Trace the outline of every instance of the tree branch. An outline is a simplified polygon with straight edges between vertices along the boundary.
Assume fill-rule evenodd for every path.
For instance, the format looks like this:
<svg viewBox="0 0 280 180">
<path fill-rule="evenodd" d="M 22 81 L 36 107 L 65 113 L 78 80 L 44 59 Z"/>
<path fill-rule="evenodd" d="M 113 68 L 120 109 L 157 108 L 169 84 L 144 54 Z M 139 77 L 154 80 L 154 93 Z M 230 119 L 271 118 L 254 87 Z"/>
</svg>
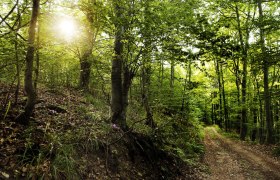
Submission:
<svg viewBox="0 0 280 180">
<path fill-rule="evenodd" d="M 18 0 L 17 0 L 15 4 L 12 8 L 4 18 L 1 17 L 2 21 L 0 23 L 1 25 L 9 16 L 9 14 L 10 16 L 18 4 Z"/>
</svg>

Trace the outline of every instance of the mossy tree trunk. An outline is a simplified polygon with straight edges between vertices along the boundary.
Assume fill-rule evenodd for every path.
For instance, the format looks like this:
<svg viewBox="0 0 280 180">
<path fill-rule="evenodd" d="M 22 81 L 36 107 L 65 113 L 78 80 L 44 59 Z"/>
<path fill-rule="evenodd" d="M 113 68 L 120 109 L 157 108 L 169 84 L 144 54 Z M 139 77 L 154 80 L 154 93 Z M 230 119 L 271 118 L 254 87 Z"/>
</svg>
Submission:
<svg viewBox="0 0 280 180">
<path fill-rule="evenodd" d="M 16 119 L 17 122 L 21 124 L 27 125 L 34 109 L 36 100 L 36 93 L 33 84 L 33 64 L 35 48 L 35 47 L 36 25 L 39 14 L 39 10 L 40 0 L 33 0 L 32 13 L 29 28 L 28 46 L 26 56 L 25 62 L 26 62 L 25 76 L 24 87 L 25 92 L 27 95 L 27 101 L 24 110 Z"/>
</svg>

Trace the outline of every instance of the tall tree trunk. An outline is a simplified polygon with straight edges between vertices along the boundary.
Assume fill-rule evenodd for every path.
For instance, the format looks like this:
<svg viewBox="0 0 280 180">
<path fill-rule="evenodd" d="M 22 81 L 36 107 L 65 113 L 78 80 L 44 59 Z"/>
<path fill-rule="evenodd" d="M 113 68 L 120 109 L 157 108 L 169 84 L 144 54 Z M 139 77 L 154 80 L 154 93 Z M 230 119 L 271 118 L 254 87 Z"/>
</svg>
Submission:
<svg viewBox="0 0 280 180">
<path fill-rule="evenodd" d="M 89 29 L 87 31 L 87 38 L 85 41 L 85 45 L 84 49 L 80 58 L 80 80 L 79 85 L 82 90 L 87 91 L 89 90 L 89 85 L 91 72 L 91 68 L 92 64 L 91 61 L 93 48 L 96 36 L 98 29 L 96 31 L 94 36 L 94 33 L 90 26 Z M 92 18 L 89 12 L 87 15 L 87 19 L 90 24 L 92 24 L 94 23 L 93 16 Z"/>
<path fill-rule="evenodd" d="M 124 69 L 123 75 L 122 90 L 123 88 L 122 95 L 122 101 L 123 105 L 121 106 L 123 106 L 122 111 L 122 120 L 125 121 L 126 121 L 126 115 L 128 104 L 128 100 L 129 90 L 131 86 L 132 82 L 132 80 L 134 76 L 135 75 L 133 71 L 131 70 L 126 66 L 122 69 Z M 123 129 L 125 129 L 127 128 L 126 125 L 125 125 Z"/>
<path fill-rule="evenodd" d="M 37 29 L 37 41 L 36 56 L 36 65 L 35 72 L 34 87 L 35 91 L 37 91 L 37 86 L 39 77 L 40 61 L 39 47 L 40 45 L 40 25 L 41 24 L 37 23 L 38 24 L 37 27 L 38 31 Z"/>
<path fill-rule="evenodd" d="M 150 24 L 151 26 L 151 20 L 149 17 L 151 12 L 150 11 L 150 3 L 149 1 L 145 1 L 144 20 L 144 26 L 143 30 L 144 44 L 145 48 L 142 55 L 143 59 L 142 73 L 142 99 L 143 103 L 146 113 L 146 120 L 145 124 L 149 126 L 153 129 L 157 126 L 156 125 L 154 121 L 153 116 L 152 110 L 150 106 L 150 91 L 151 71 L 151 63 L 152 44 L 151 40 L 152 30 Z"/>
<path fill-rule="evenodd" d="M 122 13 L 120 5 L 120 1 L 114 1 L 114 8 L 116 15 L 116 17 L 118 20 L 115 25 L 116 29 L 115 37 L 114 50 L 114 54 L 112 62 L 111 83 L 112 87 L 111 96 L 112 96 L 111 109 L 112 114 L 111 121 L 114 124 L 118 124 L 123 130 L 127 129 L 127 127 L 126 120 L 124 116 L 123 97 L 122 73 L 123 57 L 122 58 L 123 49 L 122 36 L 123 38 L 124 28 L 121 21 L 122 17 Z"/>
<path fill-rule="evenodd" d="M 89 59 L 90 59 L 91 51 L 87 53 L 86 53 L 81 57 L 80 62 L 80 85 L 79 83 L 80 88 L 86 91 L 90 90 L 89 89 L 90 76 L 91 68 L 91 63 Z"/>
<path fill-rule="evenodd" d="M 218 118 L 218 123 L 219 127 L 223 128 L 222 127 L 222 118 L 223 120 L 222 116 L 223 118 L 222 111 L 223 113 L 222 103 L 223 105 L 222 100 L 222 91 L 221 76 L 220 63 L 217 59 L 216 62 L 216 71 L 218 83 L 219 95 L 219 103 Z"/>
<path fill-rule="evenodd" d="M 253 123 L 251 139 L 252 141 L 256 141 L 256 138 L 257 140 L 259 134 L 257 133 L 259 132 L 258 129 L 258 125 L 260 117 L 259 118 L 258 109 L 258 85 L 256 84 L 254 84 L 253 102 L 256 104 L 251 105 L 254 107 L 252 107 Z M 253 76 L 253 81 L 257 82 L 256 81 L 256 73 L 253 72 L 252 74 Z"/>
<path fill-rule="evenodd" d="M 258 121 L 260 121 L 259 134 L 259 141 L 262 145 L 263 144 L 265 140 L 264 136 L 265 138 L 264 133 L 264 125 L 263 110 L 263 106 L 262 99 L 260 91 L 260 86 L 257 80 L 257 78 L 255 78 L 257 89 L 257 94 L 259 102 L 259 116 L 260 120 Z"/>
<path fill-rule="evenodd" d="M 148 125 L 152 128 L 155 128 L 156 126 L 155 122 L 154 121 L 152 112 L 149 101 L 149 97 L 150 81 L 151 68 L 149 64 L 151 62 L 147 62 L 147 64 L 145 65 L 143 65 L 142 72 L 142 97 L 143 103 L 146 113 L 146 125 Z"/>
<path fill-rule="evenodd" d="M 80 80 L 79 84 L 80 88 L 86 91 L 90 90 L 89 89 L 89 85 L 91 72 L 91 64 L 92 66 L 91 60 L 93 48 L 93 46 L 95 39 L 94 32 L 91 30 L 93 29 L 88 29 L 87 34 L 87 38 L 85 41 L 86 45 L 85 43 L 84 52 L 83 50 L 82 55 L 80 58 Z M 87 17 L 89 23 L 93 24 L 94 22 L 93 23 L 92 17 Z M 89 16 L 88 14 L 87 16 Z M 95 33 L 97 33 L 96 31 Z"/>
<path fill-rule="evenodd" d="M 280 139 L 279 134 L 279 112 L 280 114 L 279 107 L 279 100 L 276 100 L 274 108 L 275 120 L 276 127 L 275 128 L 276 130 L 275 134 L 278 134 L 277 138 L 275 140 L 276 143 L 278 143 Z M 279 89 L 277 88 L 278 86 L 276 88 L 277 92 Z"/>
<path fill-rule="evenodd" d="M 82 11 L 85 13 L 87 21 L 86 34 L 86 39 L 84 39 L 84 43 L 81 55 L 79 58 L 80 60 L 80 80 L 79 84 L 80 88 L 84 90 L 84 91 L 88 91 L 89 89 L 90 80 L 92 63 L 92 54 L 94 46 L 97 36 L 99 32 L 101 22 L 98 8 L 99 8 L 98 2 L 96 0 L 87 1 L 88 5 L 89 3 L 88 8 L 82 8 Z"/>
<path fill-rule="evenodd" d="M 242 90 L 241 88 L 242 97 L 241 98 L 242 102 L 241 119 L 241 125 L 240 138 L 241 140 L 245 140 L 247 133 L 247 112 L 246 101 L 247 91 L 247 61 L 245 56 L 243 59 L 243 73 L 241 86 Z"/>
<path fill-rule="evenodd" d="M 225 128 L 228 133 L 229 130 L 229 125 L 228 110 L 226 98 L 225 91 L 224 82 L 224 78 L 222 64 L 221 67 L 221 76 L 222 90 L 223 106 L 224 113 L 222 114 L 224 114 Z"/>
<path fill-rule="evenodd" d="M 16 68 L 16 72 L 17 82 L 15 93 L 15 104 L 19 103 L 18 102 L 19 91 L 21 82 L 20 77 L 20 71 L 21 71 L 19 59 L 18 50 L 18 44 L 17 33 L 15 36 L 15 42 L 14 46 L 15 50 Z"/>
<path fill-rule="evenodd" d="M 242 73 L 241 92 L 241 100 L 242 104 L 241 115 L 241 123 L 240 138 L 241 140 L 245 140 L 247 133 L 248 128 L 247 125 L 247 108 L 246 104 L 247 100 L 247 53 L 249 46 L 248 40 L 249 38 L 249 34 L 248 23 L 250 16 L 250 7 L 247 9 L 249 9 L 246 21 L 246 32 L 245 41 L 244 39 L 241 24 L 240 18 L 239 11 L 237 4 L 236 4 L 235 8 L 236 14 L 236 19 L 238 27 L 239 40 L 242 50 L 242 60 L 243 66 Z"/>
<path fill-rule="evenodd" d="M 18 30 L 21 26 L 21 16 L 20 11 L 18 6 L 17 8 L 17 12 L 18 24 L 16 29 L 18 29 L 15 32 L 15 42 L 14 46 L 15 50 L 16 68 L 16 72 L 17 82 L 15 93 L 15 104 L 17 104 L 18 100 L 20 86 L 21 82 L 20 75 L 21 68 L 20 67 L 20 62 L 18 48 Z M 18 5 L 18 2 L 17 3 Z"/>
<path fill-rule="evenodd" d="M 262 0 L 258 0 L 259 18 L 260 39 L 260 41 L 261 49 L 263 61 L 264 89 L 265 110 L 266 126 L 267 130 L 266 143 L 270 144 L 274 143 L 273 130 L 273 120 L 271 116 L 271 101 L 269 89 L 269 82 L 268 78 L 269 70 L 269 64 L 265 45 L 265 41 L 263 23 L 263 15 L 262 4 Z"/>
<path fill-rule="evenodd" d="M 236 96 L 237 102 L 238 107 L 241 107 L 240 94 L 240 86 L 239 71 L 239 60 L 237 60 L 235 64 L 234 73 L 235 71 L 235 82 L 237 93 L 237 98 Z M 241 122 L 240 122 L 241 116 L 240 111 L 238 108 L 236 120 L 237 122 L 239 121 L 240 123 L 237 124 L 238 125 L 234 127 L 236 128 L 238 133 L 240 133 L 241 132 Z"/>
<path fill-rule="evenodd" d="M 181 112 L 184 112 L 185 104 L 185 99 L 187 87 L 187 81 L 188 83 L 187 78 L 188 75 L 187 74 L 185 79 L 183 92 L 182 99 Z"/>
<path fill-rule="evenodd" d="M 212 124 L 216 124 L 215 119 L 215 106 L 216 105 L 212 104 L 211 109 L 211 116 Z"/>
<path fill-rule="evenodd" d="M 253 124 L 252 133 L 251 140 L 254 141 L 256 140 L 257 136 L 257 123 L 258 119 L 257 112 L 257 107 L 256 109 L 255 105 L 252 106 L 254 106 L 252 110 L 253 116 Z M 258 101 L 257 100 L 256 96 L 255 98 L 254 96 L 254 102 Z"/>
<path fill-rule="evenodd" d="M 185 112 L 187 113 L 187 117 L 189 117 L 190 109 L 189 104 L 188 95 L 187 98 L 185 94 L 188 88 L 189 90 L 191 87 L 192 70 L 192 61 L 193 60 L 189 59 L 187 67 L 187 71 L 186 76 L 184 90 L 183 99 L 181 109 L 182 112 L 185 108 Z"/>
<path fill-rule="evenodd" d="M 212 104 L 212 124 L 213 124 L 219 125 L 218 122 L 219 124 L 217 116 L 218 105 L 216 104 Z M 213 95 L 213 97 L 212 97 L 213 99 L 217 97 L 217 92 L 213 92 L 212 96 Z"/>
<path fill-rule="evenodd" d="M 25 124 L 25 125 L 29 124 L 29 120 L 32 113 L 34 109 L 36 100 L 36 93 L 33 86 L 33 81 L 32 77 L 33 71 L 33 63 L 35 47 L 35 43 L 36 25 L 39 14 L 39 10 L 40 0 L 33 0 L 32 12 L 30 25 L 29 28 L 28 46 L 26 56 L 26 64 L 25 77 L 24 88 L 27 95 L 27 102 L 25 106 L 24 110 L 16 119 L 17 122 L 21 124 Z"/>
</svg>

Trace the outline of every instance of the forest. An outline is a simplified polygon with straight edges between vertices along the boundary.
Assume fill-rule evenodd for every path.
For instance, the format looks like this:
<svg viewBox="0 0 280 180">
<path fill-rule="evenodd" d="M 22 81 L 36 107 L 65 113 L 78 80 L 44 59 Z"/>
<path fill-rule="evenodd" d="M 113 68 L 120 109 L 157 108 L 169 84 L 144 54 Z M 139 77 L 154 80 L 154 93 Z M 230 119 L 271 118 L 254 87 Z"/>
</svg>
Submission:
<svg viewBox="0 0 280 180">
<path fill-rule="evenodd" d="M 0 173 L 0 179 L 280 179 L 280 4 L 279 0 L 1 0 L 0 5 Z"/>
</svg>

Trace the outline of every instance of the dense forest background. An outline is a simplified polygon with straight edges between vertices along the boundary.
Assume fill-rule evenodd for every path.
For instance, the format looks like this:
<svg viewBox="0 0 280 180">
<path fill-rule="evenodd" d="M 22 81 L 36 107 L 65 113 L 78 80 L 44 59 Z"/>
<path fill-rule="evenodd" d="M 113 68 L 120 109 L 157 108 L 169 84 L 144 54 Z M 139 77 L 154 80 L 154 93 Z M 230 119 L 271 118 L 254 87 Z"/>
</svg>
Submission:
<svg viewBox="0 0 280 180">
<path fill-rule="evenodd" d="M 280 34 L 280 3 L 276 1 L 250 0 L 203 0 L 68 0 L 2 0 L 0 4 L 0 80 L 1 108 L 0 114 L 2 131 L 1 136 L 1 146 L 8 152 L 5 156 L 10 153 L 8 139 L 21 139 L 11 154 L 16 153 L 22 156 L 20 163 L 8 170 L 24 166 L 18 171 L 35 173 L 48 172 L 43 176 L 58 177 L 66 177 L 75 174 L 75 159 L 66 159 L 76 150 L 74 142 L 89 144 L 107 152 L 114 163 L 116 150 L 110 147 L 121 142 L 122 137 L 130 157 L 134 157 L 137 151 L 142 151 L 149 159 L 152 148 L 157 155 L 167 151 L 191 164 L 204 150 L 201 142 L 203 126 L 215 124 L 228 133 L 238 134 L 240 139 L 269 144 L 280 144 L 280 60 L 279 40 Z M 7 126 L 20 129 L 20 133 L 8 130 Z M 164 167 L 159 172 L 171 171 L 170 167 Z M 39 169 L 33 170 L 35 157 Z M 33 165 L 26 166 L 32 160 Z M 27 157 L 28 152 L 33 157 Z"/>
</svg>

